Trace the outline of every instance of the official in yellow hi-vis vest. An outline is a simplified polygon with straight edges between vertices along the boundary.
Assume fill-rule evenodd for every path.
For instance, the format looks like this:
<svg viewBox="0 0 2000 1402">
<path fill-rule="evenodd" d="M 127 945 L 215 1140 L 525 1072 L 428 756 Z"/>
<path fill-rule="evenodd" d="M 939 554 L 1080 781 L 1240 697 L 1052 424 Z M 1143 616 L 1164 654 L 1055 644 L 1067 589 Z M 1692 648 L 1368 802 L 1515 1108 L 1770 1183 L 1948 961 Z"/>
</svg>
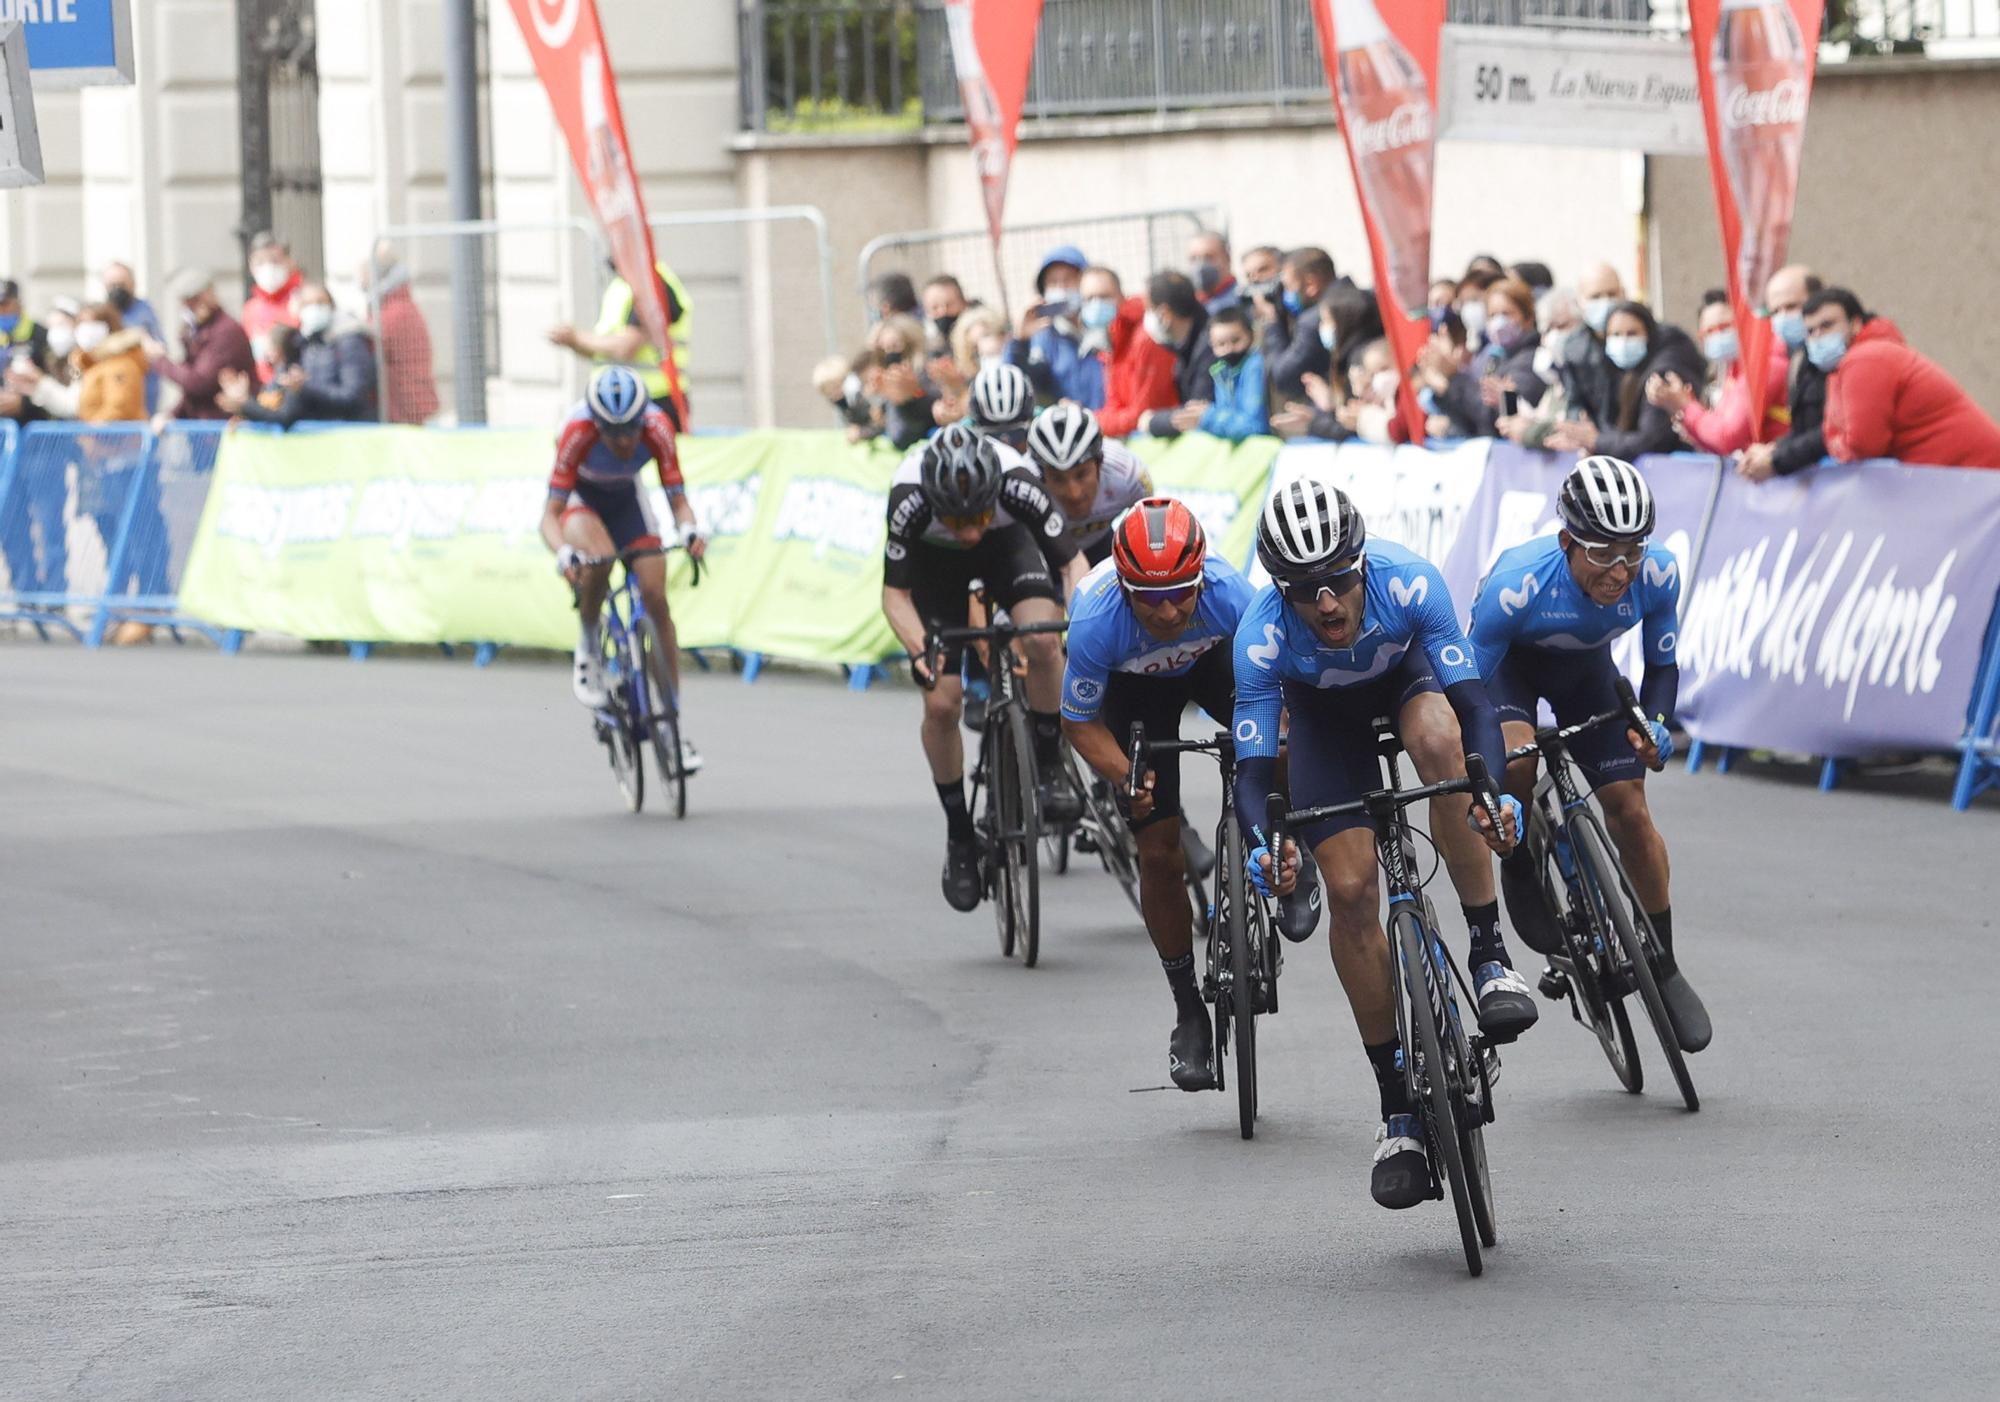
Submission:
<svg viewBox="0 0 2000 1402">
<path fill-rule="evenodd" d="M 573 325 L 558 326 L 549 333 L 549 341 L 593 362 L 627 364 L 638 372 L 652 398 L 673 418 L 677 429 L 683 428 L 671 399 L 659 350 L 648 341 L 636 311 L 634 290 L 623 278 L 614 275 L 604 294 L 596 324 L 590 332 Z M 654 265 L 665 289 L 675 365 L 679 376 L 683 399 L 687 399 L 692 310 L 687 292 L 675 273 L 662 260 Z"/>
</svg>

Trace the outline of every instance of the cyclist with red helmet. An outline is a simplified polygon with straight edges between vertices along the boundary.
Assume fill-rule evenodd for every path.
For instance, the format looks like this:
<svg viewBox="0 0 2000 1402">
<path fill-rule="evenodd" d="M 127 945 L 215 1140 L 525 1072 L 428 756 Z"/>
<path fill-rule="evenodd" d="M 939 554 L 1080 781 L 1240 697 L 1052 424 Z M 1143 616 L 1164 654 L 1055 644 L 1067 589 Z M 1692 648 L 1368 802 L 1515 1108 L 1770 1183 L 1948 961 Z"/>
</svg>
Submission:
<svg viewBox="0 0 2000 1402">
<path fill-rule="evenodd" d="M 1075 751 L 1123 795 L 1128 775 L 1131 728 L 1138 721 L 1152 738 L 1177 738 L 1182 712 L 1191 701 L 1226 727 L 1234 710 L 1230 641 L 1254 592 L 1240 573 L 1208 550 L 1201 524 L 1183 503 L 1169 497 L 1149 497 L 1132 506 L 1111 528 L 1111 556 L 1088 574 L 1072 599 L 1061 710 L 1064 730 Z M 1176 1004 L 1176 1024 L 1170 1038 L 1170 1071 L 1175 1084 L 1189 1092 L 1214 1086 L 1210 1023 L 1195 983 L 1192 914 L 1185 884 L 1178 755 L 1162 755 L 1145 777 L 1143 790 L 1130 801 L 1128 817 L 1138 848 L 1142 910 Z"/>
</svg>

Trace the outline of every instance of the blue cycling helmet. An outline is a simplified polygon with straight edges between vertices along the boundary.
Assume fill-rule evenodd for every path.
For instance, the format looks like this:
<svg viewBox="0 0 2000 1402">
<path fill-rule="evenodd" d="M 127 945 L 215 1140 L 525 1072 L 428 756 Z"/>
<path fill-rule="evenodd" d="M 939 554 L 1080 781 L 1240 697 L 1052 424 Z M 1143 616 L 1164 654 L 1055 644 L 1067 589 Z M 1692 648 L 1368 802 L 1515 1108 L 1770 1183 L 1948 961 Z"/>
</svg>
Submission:
<svg viewBox="0 0 2000 1402">
<path fill-rule="evenodd" d="M 633 371 L 623 365 L 607 365 L 594 372 L 587 387 L 586 402 L 591 416 L 601 427 L 614 430 L 636 428 L 650 406 L 650 397 L 643 383 Z"/>
</svg>

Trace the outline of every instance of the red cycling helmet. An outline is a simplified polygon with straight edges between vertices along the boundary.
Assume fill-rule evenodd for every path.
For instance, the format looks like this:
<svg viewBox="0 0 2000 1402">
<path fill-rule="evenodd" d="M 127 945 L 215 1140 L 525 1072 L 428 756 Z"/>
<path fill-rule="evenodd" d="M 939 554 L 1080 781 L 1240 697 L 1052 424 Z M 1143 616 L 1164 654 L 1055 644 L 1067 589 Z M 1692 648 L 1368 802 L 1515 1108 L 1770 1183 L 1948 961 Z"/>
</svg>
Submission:
<svg viewBox="0 0 2000 1402">
<path fill-rule="evenodd" d="M 1205 534 L 1198 520 L 1182 502 L 1169 497 L 1150 497 L 1139 502 L 1121 516 L 1114 527 L 1112 551 L 1118 575 L 1127 586 L 1140 589 L 1169 587 L 1195 582 L 1201 578 L 1206 549 Z"/>
</svg>

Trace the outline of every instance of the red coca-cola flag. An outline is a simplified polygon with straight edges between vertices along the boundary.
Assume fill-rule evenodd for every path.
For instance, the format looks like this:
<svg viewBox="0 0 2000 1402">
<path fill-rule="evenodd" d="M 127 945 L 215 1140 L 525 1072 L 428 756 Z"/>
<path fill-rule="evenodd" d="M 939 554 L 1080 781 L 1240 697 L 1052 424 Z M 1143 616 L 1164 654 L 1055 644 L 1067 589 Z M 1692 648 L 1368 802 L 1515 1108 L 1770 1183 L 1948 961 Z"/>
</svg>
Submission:
<svg viewBox="0 0 2000 1402">
<path fill-rule="evenodd" d="M 1008 178 L 1028 83 L 1042 0 L 946 0 L 945 12 L 975 166 L 982 184 L 995 261 L 996 277 L 1001 277 L 999 251 Z M 1004 308 L 1006 296 L 1003 279 L 999 294 Z"/>
<path fill-rule="evenodd" d="M 1762 310 L 1767 279 L 1785 263 L 1793 220 L 1806 117 L 1825 0 L 1689 0 L 1689 17 L 1732 307 L 1754 425 L 1762 426 L 1766 409 L 1766 366 L 1772 330 Z"/>
<path fill-rule="evenodd" d="M 1412 367 L 1429 333 L 1427 314 L 1439 44 L 1445 17 L 1444 0 L 1312 0 L 1320 44 L 1369 239 L 1378 300 L 1388 337 L 1402 371 Z M 1398 396 L 1398 408 L 1413 443 L 1424 441 L 1424 416 L 1406 372 Z"/>
<path fill-rule="evenodd" d="M 633 289 L 636 309 L 647 337 L 660 351 L 669 388 L 683 424 L 687 423 L 686 406 L 674 359 L 666 297 L 655 269 L 656 258 L 641 191 L 633 166 L 614 75 L 607 57 L 596 0 L 511 0 L 511 5 L 593 209 L 606 236 L 616 270 Z"/>
</svg>

